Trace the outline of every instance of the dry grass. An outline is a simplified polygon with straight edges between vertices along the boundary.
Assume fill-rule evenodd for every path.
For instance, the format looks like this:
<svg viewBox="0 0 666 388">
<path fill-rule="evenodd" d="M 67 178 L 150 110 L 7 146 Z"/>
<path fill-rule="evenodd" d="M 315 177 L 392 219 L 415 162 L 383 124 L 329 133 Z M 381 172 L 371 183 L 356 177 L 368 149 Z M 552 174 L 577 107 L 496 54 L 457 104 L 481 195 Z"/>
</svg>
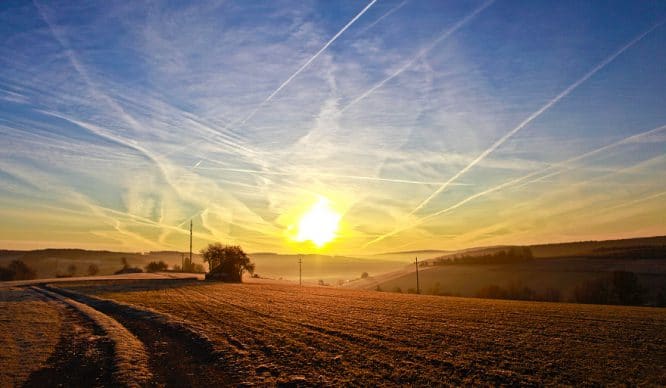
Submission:
<svg viewBox="0 0 666 388">
<path fill-rule="evenodd" d="M 57 306 L 50 302 L 46 302 L 30 290 L 14 288 L 2 288 L 0 294 L 0 387 L 6 387 L 19 386 L 23 385 L 31 373 L 41 368 L 55 349 L 59 339 L 62 322 L 62 316 Z"/>
<path fill-rule="evenodd" d="M 115 380 L 125 386 L 143 386 L 151 380 L 152 375 L 148 367 L 148 358 L 143 343 L 140 341 L 124 327 L 112 318 L 87 305 L 45 289 L 32 288 L 34 290 L 63 303 L 73 308 L 83 315 L 87 317 L 106 333 L 109 339 L 113 342 L 115 371 L 114 374 Z"/>
<path fill-rule="evenodd" d="M 571 384 L 591 383 L 666 384 L 666 309 L 538 303 L 392 294 L 376 292 L 261 284 L 250 285 L 208 284 L 173 288 L 124 291 L 121 285 L 82 287 L 82 291 L 97 293 L 102 297 L 157 311 L 189 326 L 210 338 L 224 363 L 237 381 L 272 383 L 305 381 L 315 384 L 354 384 L 371 385 L 388 383 L 428 385 L 451 384 L 501 384 L 530 383 Z"/>
</svg>

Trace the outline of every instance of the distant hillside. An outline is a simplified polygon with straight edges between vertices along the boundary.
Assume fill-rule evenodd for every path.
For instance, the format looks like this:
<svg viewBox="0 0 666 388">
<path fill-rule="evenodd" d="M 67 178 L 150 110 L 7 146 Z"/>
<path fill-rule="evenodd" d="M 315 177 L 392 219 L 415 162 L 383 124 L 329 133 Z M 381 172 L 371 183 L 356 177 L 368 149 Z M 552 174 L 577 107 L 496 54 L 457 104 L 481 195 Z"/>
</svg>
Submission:
<svg viewBox="0 0 666 388">
<path fill-rule="evenodd" d="M 421 260 L 425 260 L 442 256 L 452 251 L 445 250 L 413 250 L 409 251 L 404 251 L 388 252 L 366 256 L 361 256 L 370 259 L 378 259 L 392 261 L 397 261 L 405 263 L 411 262 L 417 257 Z"/>
<path fill-rule="evenodd" d="M 76 267 L 75 275 L 84 275 L 89 265 L 94 264 L 99 267 L 99 275 L 110 275 L 121 268 L 123 257 L 130 266 L 143 267 L 152 261 L 164 261 L 170 266 L 181 264 L 181 257 L 187 253 L 172 251 L 165 251 L 141 253 L 101 251 L 78 249 L 42 249 L 29 251 L 0 250 L 0 266 L 6 266 L 11 260 L 20 260 L 36 270 L 38 278 L 51 278 L 68 272 L 68 268 L 72 265 Z M 193 262 L 202 263 L 199 255 L 193 255 Z"/>
<path fill-rule="evenodd" d="M 297 255 L 266 253 L 250 253 L 249 256 L 256 265 L 256 272 L 263 277 L 268 277 L 277 279 L 281 278 L 291 280 L 297 280 L 299 275 L 299 258 L 302 259 L 302 275 L 304 280 L 313 281 L 321 280 L 332 284 L 341 281 L 346 281 L 359 278 L 363 272 L 375 275 L 403 268 L 404 263 L 390 260 L 362 258 L 342 256 L 316 255 Z"/>
<path fill-rule="evenodd" d="M 606 248 L 622 248 L 652 246 L 666 246 L 666 236 L 656 236 L 652 237 L 625 239 L 598 241 L 588 241 L 548 244 L 531 245 L 532 252 L 535 257 L 540 258 L 590 255 L 593 251 Z"/>
<path fill-rule="evenodd" d="M 38 278 L 50 278 L 66 273 L 71 265 L 76 266 L 76 276 L 85 275 L 89 264 L 95 264 L 100 268 L 99 275 L 111 275 L 122 267 L 122 260 L 126 259 L 130 266 L 142 268 L 152 261 L 164 261 L 171 267 L 181 264 L 182 256 L 189 253 L 173 251 L 159 251 L 142 253 L 99 251 L 76 249 L 44 249 L 29 251 L 0 250 L 0 266 L 6 266 L 11 260 L 21 260 L 37 271 Z M 271 253 L 249 253 L 248 255 L 256 265 L 256 273 L 264 277 L 289 280 L 298 280 L 298 259 L 302 257 L 302 272 L 303 280 L 310 282 L 324 281 L 331 284 L 358 278 L 365 272 L 372 274 L 384 273 L 402 268 L 405 263 L 377 258 L 370 259 L 341 256 L 317 255 L 286 255 Z M 203 263 L 200 254 L 193 254 L 194 263 Z"/>
<path fill-rule="evenodd" d="M 654 304 L 666 297 L 666 237 L 647 238 L 537 245 L 525 247 L 480 247 L 459 251 L 421 262 L 419 270 L 421 291 L 428 294 L 492 297 L 517 295 L 521 298 L 538 300 L 575 301 L 577 292 L 587 292 L 612 278 L 617 272 L 634 273 L 644 293 L 645 303 Z M 408 265 L 397 271 L 354 281 L 346 286 L 354 288 L 379 289 L 383 291 L 406 292 L 415 290 L 417 284 L 414 265 Z M 534 257 L 529 255 L 513 259 L 500 253 L 520 250 L 529 249 Z"/>
</svg>

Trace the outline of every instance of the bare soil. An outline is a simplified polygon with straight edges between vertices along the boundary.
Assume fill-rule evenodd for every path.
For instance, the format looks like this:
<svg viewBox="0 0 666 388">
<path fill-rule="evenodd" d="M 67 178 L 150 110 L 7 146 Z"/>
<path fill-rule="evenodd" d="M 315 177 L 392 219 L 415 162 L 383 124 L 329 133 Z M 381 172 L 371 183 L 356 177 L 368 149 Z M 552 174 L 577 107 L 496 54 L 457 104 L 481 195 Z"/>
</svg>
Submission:
<svg viewBox="0 0 666 388">
<path fill-rule="evenodd" d="M 73 387 L 109 387 L 119 385 L 112 375 L 113 367 L 113 343 L 105 337 L 103 332 L 79 313 L 68 307 L 63 307 L 64 323 L 60 339 L 53 353 L 46 362 L 44 367 L 32 373 L 23 386 L 28 387 L 66 386 Z"/>
<path fill-rule="evenodd" d="M 95 286 L 85 290 L 102 297 L 153 310 L 178 319 L 207 335 L 237 381 L 265 384 L 385 385 L 498 384 L 666 384 L 666 309 L 507 301 L 395 294 L 316 287 L 303 287 L 263 284 L 205 284 L 156 290 L 126 292 L 113 286 Z"/>
<path fill-rule="evenodd" d="M 84 304 L 105 318 L 87 319 L 84 309 L 61 308 L 60 339 L 49 357 L 37 371 L 33 371 L 25 382 L 26 386 L 118 386 L 113 373 L 117 350 L 107 332 L 95 326 L 95 322 L 111 320 L 130 332 L 147 354 L 150 379 L 143 386 L 214 386 L 254 384 L 263 386 L 414 385 L 666 385 L 666 309 L 506 301 L 410 295 L 317 287 L 303 287 L 275 284 L 215 284 L 169 281 L 154 283 L 104 282 L 69 284 L 67 288 L 50 288 L 63 296 Z M 4 326 L 16 330 L 17 343 L 37 344 L 35 337 L 26 336 L 5 316 Z M 53 302 L 42 302 L 47 307 L 53 309 Z M 21 368 L 15 362 L 10 368 Z"/>
</svg>

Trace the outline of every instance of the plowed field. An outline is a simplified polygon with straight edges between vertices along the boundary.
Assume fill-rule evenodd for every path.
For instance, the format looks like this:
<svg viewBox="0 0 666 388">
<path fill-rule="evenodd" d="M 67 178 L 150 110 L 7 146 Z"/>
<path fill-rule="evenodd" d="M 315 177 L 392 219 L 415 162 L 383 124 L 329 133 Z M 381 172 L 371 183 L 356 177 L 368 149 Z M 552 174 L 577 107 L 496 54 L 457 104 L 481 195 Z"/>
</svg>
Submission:
<svg viewBox="0 0 666 388">
<path fill-rule="evenodd" d="M 226 373 L 226 383 L 310 384 L 401 385 L 477 384 L 534 384 L 545 383 L 568 384 L 595 383 L 666 384 L 666 309 L 505 301 L 427 296 L 270 284 L 203 284 L 191 283 L 163 287 L 121 284 L 70 286 L 71 290 L 155 313 L 202 336 L 210 342 L 211 363 Z"/>
</svg>

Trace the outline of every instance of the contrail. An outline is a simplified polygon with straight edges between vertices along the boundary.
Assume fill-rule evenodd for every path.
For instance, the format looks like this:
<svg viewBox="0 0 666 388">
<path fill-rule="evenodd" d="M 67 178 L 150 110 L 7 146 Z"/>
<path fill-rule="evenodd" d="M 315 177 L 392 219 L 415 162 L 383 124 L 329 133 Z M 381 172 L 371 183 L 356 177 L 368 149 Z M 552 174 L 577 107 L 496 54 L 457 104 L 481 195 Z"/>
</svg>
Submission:
<svg viewBox="0 0 666 388">
<path fill-rule="evenodd" d="M 647 201 L 666 195 L 666 191 L 664 191 L 654 194 L 631 201 L 630 201 L 613 206 L 606 209 L 607 210 L 611 210 L 622 207 L 630 206 L 639 203 Z"/>
<path fill-rule="evenodd" d="M 306 68 L 324 51 L 360 17 L 378 0 L 372 0 L 352 19 L 339 31 L 318 51 L 297 70 L 274 91 L 245 118 L 239 123 L 242 125 L 252 118 L 258 111 L 285 87 Z"/>
<path fill-rule="evenodd" d="M 375 85 L 352 101 L 339 111 L 342 113 L 374 92 L 388 82 L 402 73 L 414 64 L 418 60 L 424 56 L 438 44 L 443 40 L 447 38 L 473 19 L 481 12 L 492 4 L 495 0 L 490 0 L 477 8 L 464 18 L 445 31 L 427 46 L 418 52 L 416 56 L 415 56 L 396 71 L 386 78 Z"/>
<path fill-rule="evenodd" d="M 409 0 L 405 0 L 385 13 L 373 22 L 367 26 L 365 27 L 356 34 L 356 36 L 360 36 L 361 35 L 372 28 L 380 22 L 385 18 L 389 16 L 404 6 Z"/>
<path fill-rule="evenodd" d="M 601 147 L 565 161 L 549 167 L 539 172 L 544 172 L 549 169 L 559 167 L 565 164 L 569 164 L 618 146 L 624 144 L 630 143 L 644 137 L 657 133 L 666 129 L 666 125 L 662 125 L 651 130 L 627 137 L 614 143 Z M 560 171 L 556 171 L 534 180 L 525 183 L 526 184 L 532 183 L 555 176 L 562 173 L 561 169 Z"/>
<path fill-rule="evenodd" d="M 392 236 L 421 224 L 432 218 L 451 211 L 475 199 L 492 193 L 525 181 L 526 180 L 555 168 L 560 168 L 588 157 L 618 146 L 632 142 L 644 137 L 666 130 L 666 125 L 662 125 L 658 127 L 627 137 L 615 142 L 557 163 L 548 166 L 523 176 L 511 180 L 470 196 L 449 207 L 416 220 L 403 228 L 399 228 L 378 237 L 365 244 L 364 248 L 375 243 L 383 240 L 388 237 Z M 536 181 L 529 181 L 525 183 L 525 185 Z"/>
<path fill-rule="evenodd" d="M 346 175 L 327 173 L 312 173 L 302 172 L 296 173 L 276 171 L 249 169 L 237 168 L 215 167 L 200 167 L 199 170 L 207 170 L 224 171 L 245 173 L 261 175 L 288 176 L 292 176 L 296 175 L 301 176 L 332 178 L 356 180 L 373 181 L 393 183 L 399 183 L 434 186 L 439 184 L 439 182 L 431 181 L 424 181 L 403 179 L 375 177 L 371 176 Z M 472 185 L 465 183 L 457 183 L 455 185 L 466 186 Z"/>
<path fill-rule="evenodd" d="M 453 182 L 481 161 L 510 138 L 549 109 L 563 98 L 567 96 L 574 90 L 628 49 L 634 45 L 653 30 L 659 26 L 658 23 L 626 44 L 612 55 L 608 57 L 579 79 L 524 120 L 517 126 L 507 133 L 484 151 L 465 167 L 453 176 L 413 209 L 409 214 L 411 215 L 420 210 L 434 198 L 442 192 Z"/>
</svg>

